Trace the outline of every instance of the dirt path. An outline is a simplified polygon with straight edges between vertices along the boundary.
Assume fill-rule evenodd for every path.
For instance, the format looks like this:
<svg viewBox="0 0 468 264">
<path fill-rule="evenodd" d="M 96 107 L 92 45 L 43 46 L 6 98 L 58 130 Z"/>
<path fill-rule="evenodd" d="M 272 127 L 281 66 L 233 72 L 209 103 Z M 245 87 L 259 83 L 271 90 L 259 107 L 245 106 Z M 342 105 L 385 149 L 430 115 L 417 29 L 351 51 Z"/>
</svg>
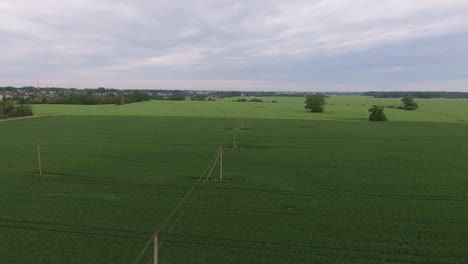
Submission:
<svg viewBox="0 0 468 264">
<path fill-rule="evenodd" d="M 12 118 L 0 119 L 0 122 L 14 121 L 17 120 L 28 119 L 44 117 L 51 116 L 49 115 L 37 115 L 33 116 L 29 116 L 23 117 Z"/>
<path fill-rule="evenodd" d="M 13 118 L 0 119 L 0 122 L 4 122 L 18 120 L 28 119 L 44 117 L 51 116 L 61 115 L 65 115 L 74 113 L 78 113 L 90 111 L 93 111 L 97 109 L 99 110 L 108 108 L 115 107 L 114 105 L 99 105 L 102 107 L 99 107 L 91 109 L 86 109 L 74 111 L 62 112 L 58 112 L 46 114 L 30 116 Z"/>
</svg>

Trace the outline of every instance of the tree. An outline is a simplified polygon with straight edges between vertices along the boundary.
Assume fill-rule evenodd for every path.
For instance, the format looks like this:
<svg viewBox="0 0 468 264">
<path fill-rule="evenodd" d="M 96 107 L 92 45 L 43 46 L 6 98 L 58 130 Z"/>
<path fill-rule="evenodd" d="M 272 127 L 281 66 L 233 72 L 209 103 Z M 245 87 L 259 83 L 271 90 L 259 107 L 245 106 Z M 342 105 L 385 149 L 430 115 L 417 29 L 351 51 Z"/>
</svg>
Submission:
<svg viewBox="0 0 468 264">
<path fill-rule="evenodd" d="M 138 102 L 149 101 L 151 98 L 146 92 L 138 90 L 137 90 L 130 93 L 125 96 L 125 102 L 130 103 L 134 102 Z"/>
<path fill-rule="evenodd" d="M 205 101 L 207 98 L 207 96 L 203 94 L 197 94 L 191 97 L 190 98 L 191 101 Z"/>
<path fill-rule="evenodd" d="M 402 100 L 402 101 L 404 105 L 403 109 L 408 110 L 415 110 L 419 108 L 418 103 L 414 101 L 413 97 L 409 96 L 405 96 Z"/>
<path fill-rule="evenodd" d="M 10 100 L 3 99 L 0 103 L 0 119 L 3 118 L 19 117 L 24 116 L 29 116 L 33 115 L 32 107 L 29 105 L 23 104 L 25 105 L 16 105 Z"/>
<path fill-rule="evenodd" d="M 305 108 L 310 110 L 312 112 L 316 113 L 320 113 L 324 111 L 324 108 L 326 104 L 325 97 L 325 95 L 321 94 L 315 94 L 313 95 L 309 95 L 306 97 L 305 104 Z"/>
<path fill-rule="evenodd" d="M 117 105 L 121 105 L 125 104 L 125 97 L 126 96 L 122 95 L 121 96 L 116 98 L 116 100 L 115 104 Z"/>
<path fill-rule="evenodd" d="M 369 120 L 372 121 L 387 121 L 387 118 L 384 112 L 384 108 L 383 106 L 373 105 L 368 111 L 371 113 L 369 117 Z"/>
<path fill-rule="evenodd" d="M 5 99 L 2 98 L 0 101 L 0 119 L 6 118 L 5 117 L 5 113 L 4 109 Z"/>
<path fill-rule="evenodd" d="M 167 100 L 178 101 L 185 101 L 186 99 L 187 98 L 183 95 L 177 94 L 172 94 L 174 95 L 169 95 L 171 96 L 167 97 Z"/>
</svg>

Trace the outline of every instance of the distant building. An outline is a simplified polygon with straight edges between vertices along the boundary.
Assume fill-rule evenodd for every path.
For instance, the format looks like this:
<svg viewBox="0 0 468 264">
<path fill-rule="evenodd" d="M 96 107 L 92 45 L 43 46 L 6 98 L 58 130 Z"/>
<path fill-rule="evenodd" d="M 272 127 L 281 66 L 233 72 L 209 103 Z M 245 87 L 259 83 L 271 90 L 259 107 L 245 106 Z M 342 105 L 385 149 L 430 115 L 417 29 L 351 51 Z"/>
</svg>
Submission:
<svg viewBox="0 0 468 264">
<path fill-rule="evenodd" d="M 8 94 L 0 94 L 0 99 L 10 99 L 14 97 Z"/>
</svg>

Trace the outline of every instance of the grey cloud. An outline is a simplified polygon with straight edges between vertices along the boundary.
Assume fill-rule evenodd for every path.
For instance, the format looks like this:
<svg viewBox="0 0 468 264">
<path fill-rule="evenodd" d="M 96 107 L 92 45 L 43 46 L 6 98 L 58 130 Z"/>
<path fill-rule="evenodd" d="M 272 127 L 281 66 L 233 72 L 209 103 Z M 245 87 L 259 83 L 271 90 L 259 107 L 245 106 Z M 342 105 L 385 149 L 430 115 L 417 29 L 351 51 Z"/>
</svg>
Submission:
<svg viewBox="0 0 468 264">
<path fill-rule="evenodd" d="M 239 85 L 280 82 L 306 89 L 312 82 L 305 71 L 301 77 L 296 74 L 279 74 L 272 76 L 277 70 L 285 67 L 296 68 L 300 65 L 308 66 L 346 58 L 349 54 L 373 51 L 387 45 L 395 45 L 397 53 L 405 51 L 397 49 L 400 43 L 411 42 L 420 46 L 427 38 L 443 38 L 451 35 L 468 33 L 468 2 L 459 0 L 439 1 L 394 0 L 376 1 L 371 0 L 273 1 L 258 0 L 252 1 L 195 1 L 65 0 L 19 0 L 0 3 L 0 35 L 5 41 L 0 42 L 0 47 L 4 52 L 0 53 L 1 85 L 34 79 L 36 75 L 43 76 L 44 82 L 61 83 L 70 87 L 77 82 L 67 80 L 84 78 L 79 85 L 96 86 L 93 82 L 115 87 L 125 79 L 127 87 L 139 88 L 141 84 L 156 83 L 160 80 L 214 80 L 217 85 L 228 87 L 228 83 L 221 85 L 220 80 Z M 376 80 L 366 80 L 365 74 L 386 73 L 396 74 L 407 71 L 405 62 L 388 65 L 384 61 L 379 65 L 374 65 L 361 73 L 360 83 L 365 87 Z M 328 84 L 336 80 L 320 80 Z M 425 76 L 420 75 L 421 83 Z M 190 88 L 190 81 L 185 84 Z"/>
</svg>

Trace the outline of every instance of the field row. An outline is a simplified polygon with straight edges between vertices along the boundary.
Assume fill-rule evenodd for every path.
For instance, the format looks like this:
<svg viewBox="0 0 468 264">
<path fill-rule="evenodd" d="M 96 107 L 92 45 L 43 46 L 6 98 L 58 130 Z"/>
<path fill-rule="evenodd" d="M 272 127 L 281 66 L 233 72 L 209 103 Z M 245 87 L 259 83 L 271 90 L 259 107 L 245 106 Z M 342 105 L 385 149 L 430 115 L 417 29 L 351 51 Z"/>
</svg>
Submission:
<svg viewBox="0 0 468 264">
<path fill-rule="evenodd" d="M 220 183 L 216 166 L 210 180 L 200 181 L 192 194 L 161 231 L 161 262 L 168 263 L 462 263 L 468 258 L 468 195 L 466 191 L 468 166 L 468 142 L 465 124 L 393 122 L 385 123 L 255 119 L 243 119 L 242 124 L 236 131 L 236 150 L 228 143 L 223 156 L 224 180 Z M 230 141 L 236 119 L 208 118 L 114 116 L 54 116 L 42 118 L 2 123 L 1 156 L 3 169 L 0 174 L 0 211 L 4 212 L 0 218 L 0 263 L 133 263 L 155 229 L 163 223 L 198 181 L 227 135 Z M 45 177 L 37 176 L 36 145 L 39 141 L 41 145 Z M 147 250 L 139 264 L 150 260 L 151 250 Z"/>
</svg>

